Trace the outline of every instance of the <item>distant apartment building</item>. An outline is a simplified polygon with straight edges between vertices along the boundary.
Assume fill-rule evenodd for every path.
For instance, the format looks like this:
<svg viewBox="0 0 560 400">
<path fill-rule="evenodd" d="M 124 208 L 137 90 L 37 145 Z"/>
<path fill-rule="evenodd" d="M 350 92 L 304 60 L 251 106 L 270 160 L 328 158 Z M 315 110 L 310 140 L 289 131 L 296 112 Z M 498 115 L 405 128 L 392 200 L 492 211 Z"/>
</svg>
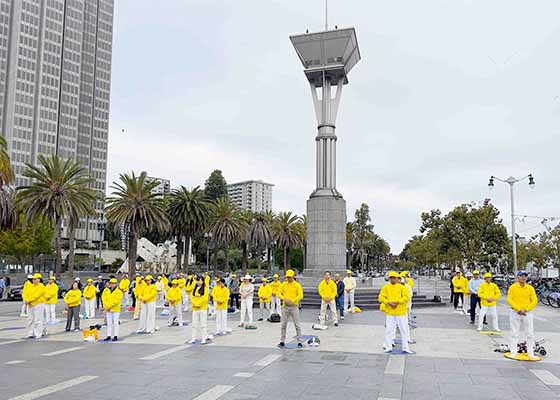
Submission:
<svg viewBox="0 0 560 400">
<path fill-rule="evenodd" d="M 170 180 L 159 178 L 146 176 L 146 183 L 150 183 L 156 181 L 160 183 L 152 190 L 152 193 L 158 193 L 163 195 L 171 193 Z"/>
<path fill-rule="evenodd" d="M 228 191 L 228 195 L 231 201 L 238 206 L 244 209 L 250 210 L 254 212 L 263 212 L 272 210 L 272 189 L 274 185 L 260 180 L 250 180 L 227 185 Z"/>
</svg>

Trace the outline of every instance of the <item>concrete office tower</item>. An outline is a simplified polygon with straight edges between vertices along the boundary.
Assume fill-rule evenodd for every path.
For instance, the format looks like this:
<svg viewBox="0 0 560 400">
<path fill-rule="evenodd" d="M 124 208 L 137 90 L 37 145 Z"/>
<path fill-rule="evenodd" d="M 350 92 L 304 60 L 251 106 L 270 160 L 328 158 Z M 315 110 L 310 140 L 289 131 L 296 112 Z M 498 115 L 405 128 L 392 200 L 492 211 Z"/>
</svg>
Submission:
<svg viewBox="0 0 560 400">
<path fill-rule="evenodd" d="M 227 185 L 228 195 L 231 201 L 239 207 L 255 212 L 264 212 L 272 210 L 272 189 L 274 185 L 260 180 L 250 180 Z"/>
<path fill-rule="evenodd" d="M 16 175 L 16 186 L 28 184 L 27 179 L 22 176 L 26 163 L 37 164 L 38 156 L 53 154 L 79 161 L 96 181 L 91 186 L 104 196 L 106 183 L 107 149 L 111 69 L 113 14 L 113 0 L 0 0 L 0 133 L 7 138 L 9 151 Z M 78 240 L 98 240 L 97 215 L 91 218 L 82 220 L 76 234 Z M 94 205 L 100 214 L 103 209 L 103 201 L 99 201 Z"/>
<path fill-rule="evenodd" d="M 307 237 L 307 258 L 306 275 L 313 276 L 321 274 L 326 270 L 342 270 L 346 264 L 346 202 L 336 188 L 336 146 L 335 123 L 343 87 L 348 82 L 347 75 L 360 59 L 360 54 L 354 28 L 327 30 L 321 32 L 290 36 L 290 39 L 304 67 L 304 71 L 310 85 L 318 127 L 318 133 L 316 137 L 316 188 L 307 202 L 307 216 L 308 220 Z"/>
</svg>

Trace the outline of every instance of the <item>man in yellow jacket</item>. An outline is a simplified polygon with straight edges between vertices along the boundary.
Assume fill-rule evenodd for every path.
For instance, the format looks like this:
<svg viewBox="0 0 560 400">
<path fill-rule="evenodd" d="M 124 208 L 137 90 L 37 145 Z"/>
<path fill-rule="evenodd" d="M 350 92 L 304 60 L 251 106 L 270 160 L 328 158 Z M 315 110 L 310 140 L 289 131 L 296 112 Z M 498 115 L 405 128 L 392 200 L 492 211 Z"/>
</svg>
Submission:
<svg viewBox="0 0 560 400">
<path fill-rule="evenodd" d="M 59 290 L 56 280 L 55 276 L 51 276 L 48 278 L 48 282 L 45 288 L 45 316 L 46 314 L 45 320 L 47 325 L 54 325 L 56 322 L 56 305 L 58 301 L 58 294 Z"/>
<path fill-rule="evenodd" d="M 216 286 L 212 290 L 211 294 L 213 299 L 216 304 L 216 335 L 224 335 L 232 331 L 227 326 L 227 310 L 229 302 L 230 293 L 228 288 L 225 286 L 225 282 L 223 278 L 218 278 Z"/>
<path fill-rule="evenodd" d="M 321 324 L 324 325 L 326 324 L 326 316 L 327 308 L 331 308 L 330 309 L 334 322 L 334 326 L 338 326 L 338 316 L 336 308 L 335 298 L 337 294 L 337 285 L 331 278 L 330 272 L 326 271 L 323 279 L 320 283 L 318 287 L 318 293 L 321 298 L 320 319 Z"/>
<path fill-rule="evenodd" d="M 89 278 L 85 287 L 83 290 L 84 305 L 85 311 L 85 318 L 90 319 L 95 318 L 96 296 L 96 287 L 94 286 L 93 279 Z"/>
<path fill-rule="evenodd" d="M 272 287 L 268 283 L 267 278 L 263 277 L 261 286 L 259 287 L 258 291 L 260 314 L 258 321 L 263 321 L 264 319 L 265 309 L 267 314 L 268 314 L 266 318 L 270 318 L 270 306 L 272 295 Z"/>
<path fill-rule="evenodd" d="M 33 276 L 32 282 L 25 291 L 23 295 L 23 301 L 27 304 L 28 310 L 28 338 L 41 338 L 44 331 L 43 323 L 45 295 L 45 285 L 41 282 L 42 276 L 40 273 L 35 273 Z"/>
<path fill-rule="evenodd" d="M 281 316 L 282 312 L 281 311 L 281 301 L 278 295 L 279 290 L 282 283 L 280 282 L 278 274 L 274 274 L 273 279 L 273 280 L 270 284 L 272 290 L 271 305 L 271 314 L 277 314 Z"/>
<path fill-rule="evenodd" d="M 136 278 L 134 290 L 135 301 L 135 305 L 133 317 L 134 320 L 138 320 L 143 306 L 141 299 L 143 292 L 146 287 L 146 283 L 144 278 L 140 276 Z"/>
<path fill-rule="evenodd" d="M 402 344 L 402 351 L 409 354 L 413 353 L 409 347 L 409 333 L 407 315 L 407 306 L 410 296 L 409 289 L 403 285 L 399 283 L 400 278 L 399 274 L 394 271 L 389 271 L 389 278 L 390 282 L 384 285 L 380 292 L 378 299 L 381 305 L 380 308 L 386 315 L 384 350 L 386 353 L 391 352 L 396 332 L 397 326 L 400 332 Z"/>
<path fill-rule="evenodd" d="M 130 280 L 128 276 L 129 275 L 125 273 L 119 283 L 119 288 L 123 294 L 123 296 L 124 306 L 127 307 L 131 305 L 129 292 L 130 286 Z"/>
<path fill-rule="evenodd" d="M 172 326 L 175 318 L 177 319 L 179 326 L 183 327 L 183 319 L 182 296 L 182 292 L 178 285 L 178 280 L 173 278 L 171 288 L 167 291 L 166 295 L 169 306 L 170 313 L 169 314 L 168 326 Z"/>
<path fill-rule="evenodd" d="M 283 310 L 281 322 L 281 340 L 278 347 L 285 347 L 285 343 L 288 320 L 292 318 L 296 332 L 298 344 L 298 348 L 303 348 L 299 312 L 299 303 L 303 298 L 303 290 L 300 284 L 295 279 L 295 273 L 292 269 L 288 269 L 285 274 L 285 280 L 281 286 L 278 294 L 283 303 Z"/>
<path fill-rule="evenodd" d="M 156 330 L 156 304 L 157 290 L 152 276 L 148 274 L 145 278 L 146 285 L 140 297 L 141 306 L 140 317 L 137 333 L 154 333 Z"/>
<path fill-rule="evenodd" d="M 103 290 L 102 297 L 102 301 L 103 309 L 106 314 L 107 326 L 107 337 L 103 340 L 108 341 L 118 341 L 119 329 L 119 320 L 123 295 L 123 292 L 117 286 L 117 278 L 111 278 L 108 283 L 108 287 Z"/>
<path fill-rule="evenodd" d="M 538 305 L 538 300 L 534 289 L 530 284 L 526 283 L 528 275 L 525 271 L 518 271 L 517 283 L 510 286 L 507 299 L 511 309 L 510 315 L 511 343 L 510 349 L 512 358 L 517 355 L 519 339 L 522 330 L 527 338 L 527 354 L 530 358 L 534 358 L 534 344 L 533 309 Z"/>
<path fill-rule="evenodd" d="M 460 271 L 457 271 L 455 275 L 452 280 L 453 290 L 453 300 L 454 310 L 457 311 L 459 303 L 459 299 L 461 299 L 461 306 L 464 302 L 464 294 L 468 287 L 468 280 L 464 277 Z"/>
<path fill-rule="evenodd" d="M 33 282 L 33 275 L 29 274 L 23 285 L 22 294 L 22 306 L 21 310 L 20 317 L 27 317 L 28 315 L 28 306 L 24 299 L 26 295 L 26 291 L 32 286 Z"/>
<path fill-rule="evenodd" d="M 498 320 L 497 307 L 496 305 L 497 301 L 501 296 L 501 292 L 497 285 L 492 282 L 492 273 L 484 273 L 484 282 L 479 286 L 477 294 L 481 301 L 481 308 L 477 331 L 482 331 L 484 318 L 487 314 L 491 317 L 494 331 L 500 332 Z"/>
</svg>

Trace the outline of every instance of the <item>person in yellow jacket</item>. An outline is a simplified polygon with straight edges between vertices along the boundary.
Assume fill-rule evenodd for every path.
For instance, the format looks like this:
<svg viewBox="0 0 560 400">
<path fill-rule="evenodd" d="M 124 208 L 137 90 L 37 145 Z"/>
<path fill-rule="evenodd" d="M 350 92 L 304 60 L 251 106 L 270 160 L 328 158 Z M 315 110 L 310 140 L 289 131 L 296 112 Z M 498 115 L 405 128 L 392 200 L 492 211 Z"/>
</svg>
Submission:
<svg viewBox="0 0 560 400">
<path fill-rule="evenodd" d="M 267 278 L 262 277 L 262 283 L 258 290 L 260 314 L 258 321 L 263 321 L 265 314 L 265 309 L 267 314 L 266 318 L 270 318 L 270 313 L 271 315 L 270 309 L 271 309 L 270 305 L 272 296 L 272 287 L 268 283 Z"/>
<path fill-rule="evenodd" d="M 41 338 L 44 332 L 43 322 L 44 314 L 45 290 L 45 285 L 41 282 L 42 276 L 40 273 L 34 273 L 31 284 L 29 284 L 23 295 L 23 301 L 27 304 L 28 312 L 28 338 Z"/>
<path fill-rule="evenodd" d="M 209 288 L 211 280 L 211 277 L 208 271 L 206 273 L 205 271 L 204 283 L 207 289 Z"/>
<path fill-rule="evenodd" d="M 464 302 L 464 296 L 465 290 L 468 290 L 468 280 L 464 277 L 460 271 L 457 271 L 455 275 L 452 280 L 453 290 L 453 300 L 454 310 L 457 311 L 459 304 L 459 298 L 461 301 L 461 306 Z"/>
<path fill-rule="evenodd" d="M 183 285 L 184 292 L 184 296 L 183 301 L 184 311 L 191 311 L 191 295 L 196 283 L 193 276 L 189 274 L 184 282 L 184 287 Z M 179 285 L 181 284 L 180 282 Z"/>
<path fill-rule="evenodd" d="M 337 293 L 337 285 L 331 278 L 330 272 L 326 271 L 323 279 L 318 286 L 318 292 L 321 299 L 320 318 L 319 316 L 321 325 L 326 325 L 326 318 L 327 308 L 331 308 L 330 309 L 334 322 L 334 326 L 338 326 L 338 313 L 337 313 L 335 300 Z"/>
<path fill-rule="evenodd" d="M 202 276 L 197 275 L 194 277 L 195 285 L 191 294 L 192 314 L 192 340 L 188 343 L 193 344 L 200 340 L 200 344 L 206 344 L 208 336 L 207 321 L 207 317 L 209 293 Z"/>
<path fill-rule="evenodd" d="M 93 279 L 89 278 L 86 285 L 83 290 L 84 305 L 85 311 L 85 318 L 90 319 L 95 318 L 96 300 L 96 288 L 93 283 Z"/>
<path fill-rule="evenodd" d="M 183 325 L 183 317 L 182 296 L 182 292 L 178 285 L 178 280 L 173 278 L 171 288 L 167 291 L 166 296 L 169 306 L 170 313 L 169 314 L 168 326 L 172 326 L 175 319 L 177 319 L 178 324 L 181 328 Z"/>
<path fill-rule="evenodd" d="M 156 330 L 156 306 L 157 290 L 152 276 L 148 274 L 145 278 L 146 285 L 139 298 L 141 305 L 140 317 L 138 327 L 136 333 L 154 333 Z"/>
<path fill-rule="evenodd" d="M 482 331 L 484 318 L 487 314 L 491 317 L 494 331 L 500 332 L 498 321 L 498 317 L 496 303 L 501 296 L 501 292 L 497 285 L 492 282 L 492 273 L 484 273 L 484 282 L 479 286 L 477 294 L 481 301 L 481 308 L 477 331 Z"/>
<path fill-rule="evenodd" d="M 304 298 L 303 290 L 300 284 L 295 279 L 295 273 L 292 269 L 288 269 L 285 274 L 285 280 L 282 284 L 278 293 L 278 295 L 283 302 L 283 309 L 281 321 L 281 339 L 278 346 L 282 348 L 285 347 L 285 342 L 287 330 L 287 325 L 290 318 L 291 318 L 294 324 L 299 348 L 303 348 L 300 323 L 299 308 L 299 302 Z"/>
<path fill-rule="evenodd" d="M 159 275 L 156 282 L 155 283 L 157 295 L 156 300 L 156 308 L 161 308 L 164 306 L 165 294 L 165 284 L 161 275 Z"/>
<path fill-rule="evenodd" d="M 216 305 L 216 335 L 224 335 L 232 331 L 227 326 L 227 310 L 229 302 L 230 293 L 228 288 L 225 286 L 225 282 L 222 278 L 218 278 L 216 286 L 212 290 L 211 294 L 214 301 Z"/>
<path fill-rule="evenodd" d="M 397 326 L 400 332 L 402 343 L 402 351 L 406 353 L 412 353 L 409 347 L 409 332 L 407 316 L 407 306 L 410 296 L 409 289 L 403 285 L 399 283 L 400 279 L 399 274 L 394 271 L 389 271 L 389 283 L 385 284 L 379 293 L 378 300 L 381 305 L 380 309 L 386 314 L 384 352 L 391 352 L 396 332 Z"/>
<path fill-rule="evenodd" d="M 64 301 L 66 305 L 67 313 L 67 318 L 65 331 L 71 331 L 72 319 L 74 322 L 74 331 L 79 333 L 80 329 L 80 309 L 82 294 L 82 292 L 79 288 L 78 282 L 74 281 L 71 288 L 64 297 Z"/>
<path fill-rule="evenodd" d="M 56 322 L 56 305 L 58 301 L 58 294 L 59 290 L 56 280 L 55 276 L 51 276 L 48 278 L 48 282 L 45 288 L 45 296 L 44 294 L 45 302 L 45 320 L 47 325 L 54 325 Z"/>
<path fill-rule="evenodd" d="M 346 272 L 346 276 L 343 280 L 344 288 L 344 311 L 349 310 L 350 313 L 354 313 L 355 309 L 355 291 L 357 284 L 355 277 L 352 276 L 352 272 L 349 268 Z"/>
<path fill-rule="evenodd" d="M 271 314 L 277 314 L 281 316 L 282 315 L 281 308 L 281 301 L 278 295 L 279 290 L 282 283 L 280 282 L 278 274 L 274 274 L 273 279 L 273 280 L 270 284 L 272 290 L 271 305 Z"/>
<path fill-rule="evenodd" d="M 27 304 L 23 299 L 25 298 L 26 292 L 30 287 L 33 283 L 33 275 L 29 274 L 23 285 L 22 294 L 22 306 L 21 310 L 20 317 L 27 317 L 28 315 L 28 308 Z"/>
<path fill-rule="evenodd" d="M 140 315 L 143 304 L 141 300 L 141 297 L 145 288 L 146 288 L 146 283 L 144 277 L 141 277 L 141 276 L 136 278 L 135 286 L 134 288 L 135 304 L 133 318 L 134 320 L 138 320 Z"/>
<path fill-rule="evenodd" d="M 523 332 L 527 339 L 527 354 L 530 358 L 534 358 L 534 347 L 535 341 L 534 336 L 533 311 L 538 304 L 538 300 L 534 287 L 527 283 L 528 274 L 524 271 L 519 271 L 516 283 L 512 284 L 508 290 L 507 300 L 511 308 L 510 315 L 511 342 L 510 349 L 512 358 L 517 355 L 518 345 L 520 340 L 521 332 Z"/>
<path fill-rule="evenodd" d="M 123 293 L 117 286 L 117 278 L 111 278 L 108 283 L 108 287 L 103 290 L 102 297 L 102 301 L 103 309 L 106 314 L 107 328 L 107 336 L 103 341 L 118 341 L 119 329 L 119 322 Z"/>
<path fill-rule="evenodd" d="M 124 306 L 127 307 L 131 305 L 129 292 L 130 286 L 130 280 L 128 276 L 128 274 L 124 274 L 120 282 L 119 283 L 119 288 L 123 294 L 123 298 Z"/>
</svg>

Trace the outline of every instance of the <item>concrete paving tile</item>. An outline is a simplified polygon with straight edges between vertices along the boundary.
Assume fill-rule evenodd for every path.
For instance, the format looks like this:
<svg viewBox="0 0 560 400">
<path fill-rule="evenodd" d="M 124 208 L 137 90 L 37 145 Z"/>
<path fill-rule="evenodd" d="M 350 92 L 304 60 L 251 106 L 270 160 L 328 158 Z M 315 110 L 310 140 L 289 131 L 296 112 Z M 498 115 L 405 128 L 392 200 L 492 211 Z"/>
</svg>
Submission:
<svg viewBox="0 0 560 400">
<path fill-rule="evenodd" d="M 512 377 L 525 379 L 530 380 L 538 381 L 538 378 L 527 369 L 525 368 L 521 369 L 517 368 L 498 368 L 497 370 L 500 375 L 506 377 Z"/>
</svg>

